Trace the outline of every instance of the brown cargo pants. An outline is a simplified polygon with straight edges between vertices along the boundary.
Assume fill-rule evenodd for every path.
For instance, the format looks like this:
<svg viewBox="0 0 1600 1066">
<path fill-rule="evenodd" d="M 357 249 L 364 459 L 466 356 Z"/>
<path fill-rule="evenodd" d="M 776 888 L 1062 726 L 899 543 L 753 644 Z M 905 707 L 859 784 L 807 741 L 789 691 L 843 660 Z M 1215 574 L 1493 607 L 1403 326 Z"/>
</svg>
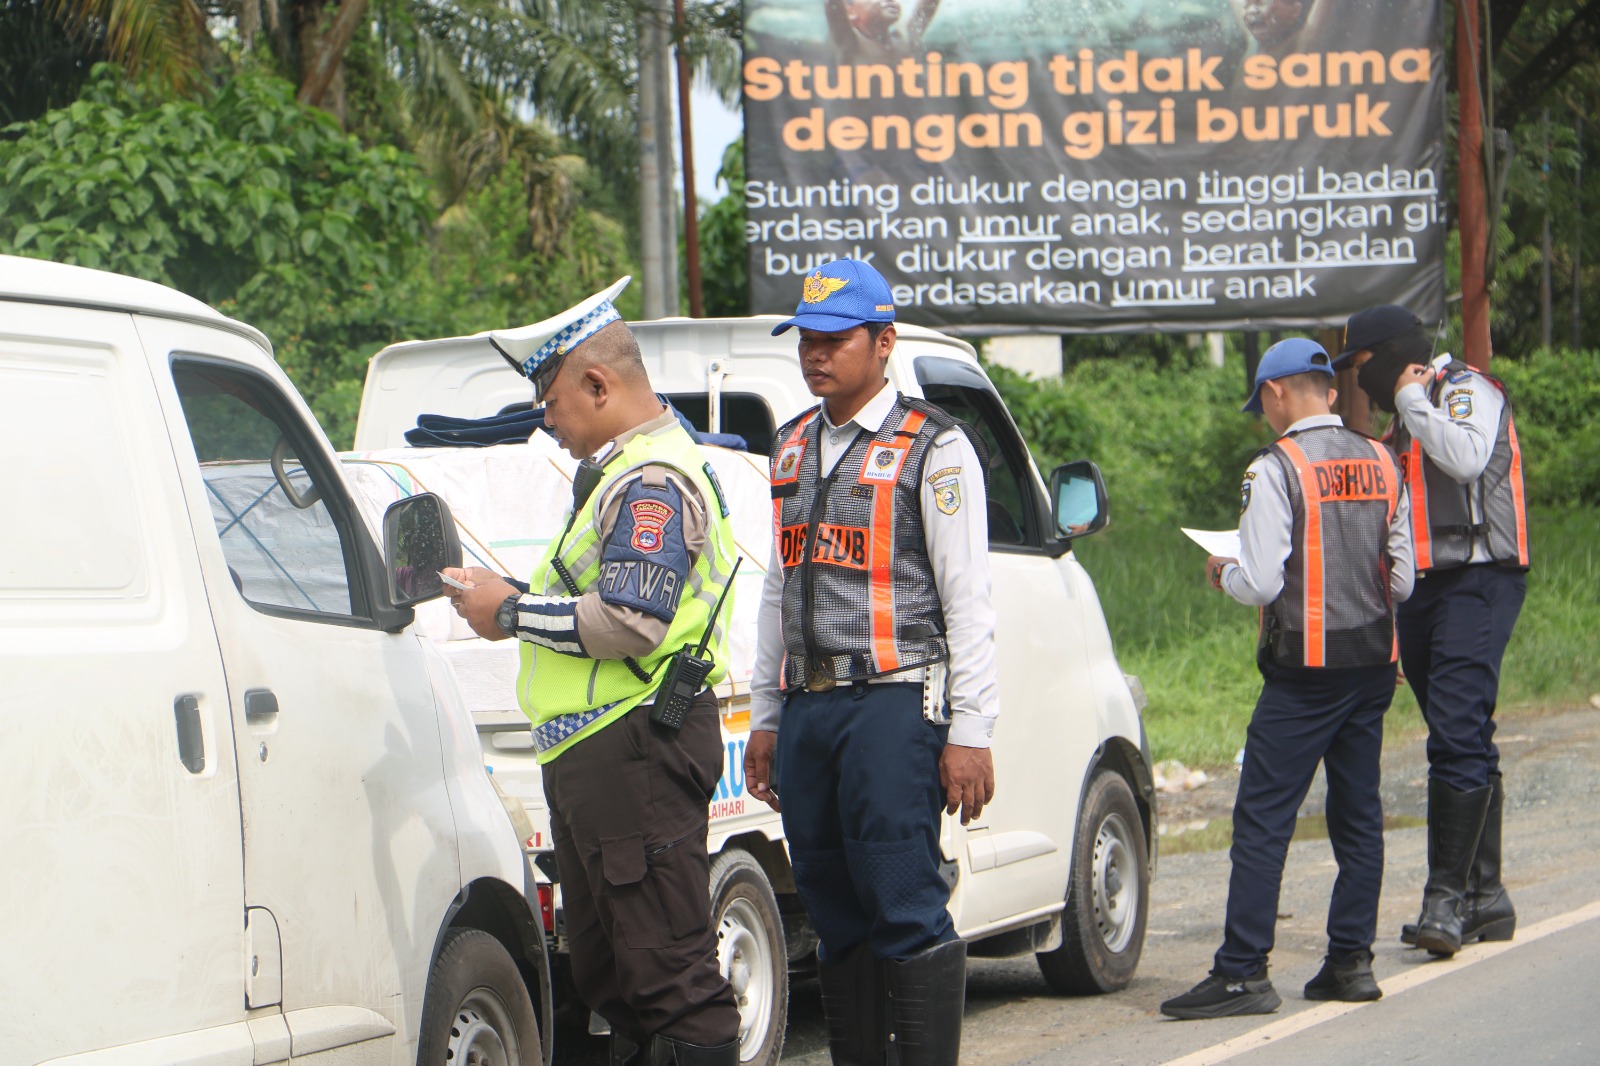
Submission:
<svg viewBox="0 0 1600 1066">
<path fill-rule="evenodd" d="M 723 770 L 724 747 L 715 698 L 708 690 L 696 698 L 680 732 L 650 722 L 648 702 L 569 749 L 543 767 L 574 979 L 578 995 L 617 1032 L 640 1044 L 657 1034 L 708 1048 L 736 1040 L 739 1021 L 732 988 L 719 972 L 715 932 L 709 921 L 708 805 Z"/>
</svg>

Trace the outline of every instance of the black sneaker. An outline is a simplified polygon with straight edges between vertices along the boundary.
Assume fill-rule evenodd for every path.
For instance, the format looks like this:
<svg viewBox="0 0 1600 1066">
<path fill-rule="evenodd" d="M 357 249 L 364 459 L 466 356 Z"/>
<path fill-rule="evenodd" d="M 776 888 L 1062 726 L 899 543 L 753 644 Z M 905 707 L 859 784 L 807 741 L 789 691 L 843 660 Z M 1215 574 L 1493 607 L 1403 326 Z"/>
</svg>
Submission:
<svg viewBox="0 0 1600 1066">
<path fill-rule="evenodd" d="M 1213 973 L 1185 994 L 1168 1000 L 1161 1004 L 1160 1013 L 1176 1019 L 1192 1020 L 1274 1013 L 1282 1003 L 1263 967 L 1254 977 L 1232 978 Z"/>
<path fill-rule="evenodd" d="M 1372 974 L 1370 952 L 1362 952 L 1336 963 L 1331 956 L 1325 957 L 1321 970 L 1304 988 L 1305 999 L 1318 1001 L 1333 1000 L 1347 1002 L 1359 1002 L 1374 1001 L 1382 997 L 1382 992 Z"/>
</svg>

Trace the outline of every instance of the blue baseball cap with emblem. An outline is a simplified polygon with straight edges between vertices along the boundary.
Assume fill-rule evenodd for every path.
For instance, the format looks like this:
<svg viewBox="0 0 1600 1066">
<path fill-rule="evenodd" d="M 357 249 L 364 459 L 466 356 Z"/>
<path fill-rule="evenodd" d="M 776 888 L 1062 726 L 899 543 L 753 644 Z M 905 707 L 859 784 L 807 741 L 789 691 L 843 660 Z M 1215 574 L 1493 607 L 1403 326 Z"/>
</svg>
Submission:
<svg viewBox="0 0 1600 1066">
<path fill-rule="evenodd" d="M 891 289 L 883 277 L 870 263 L 846 258 L 823 264 L 803 279 L 801 297 L 794 314 L 771 331 L 775 337 L 794 326 L 824 332 L 841 332 L 869 322 L 894 322 L 895 311 Z"/>
<path fill-rule="evenodd" d="M 1273 345 L 1262 355 L 1255 377 L 1255 387 L 1249 399 L 1241 410 L 1245 413 L 1262 413 L 1261 394 L 1263 384 L 1268 381 L 1310 372 L 1320 372 L 1333 379 L 1332 361 L 1321 345 L 1307 338 L 1288 338 Z"/>
<path fill-rule="evenodd" d="M 619 321 L 623 318 L 612 302 L 631 282 L 631 276 L 624 276 L 607 288 L 592 295 L 580 303 L 538 323 L 510 330 L 492 330 L 476 336 L 485 337 L 513 368 L 533 382 L 537 394 L 551 381 L 560 364 L 571 350 L 612 322 Z"/>
</svg>

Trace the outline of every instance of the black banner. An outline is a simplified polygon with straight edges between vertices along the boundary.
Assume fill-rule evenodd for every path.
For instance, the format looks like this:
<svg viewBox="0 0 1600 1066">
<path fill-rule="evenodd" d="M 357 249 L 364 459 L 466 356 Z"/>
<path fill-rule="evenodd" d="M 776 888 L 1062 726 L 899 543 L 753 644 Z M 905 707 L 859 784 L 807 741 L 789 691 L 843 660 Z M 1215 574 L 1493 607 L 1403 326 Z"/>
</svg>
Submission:
<svg viewBox="0 0 1600 1066">
<path fill-rule="evenodd" d="M 1444 254 L 1442 12 L 1437 0 L 922 0 L 746 0 L 744 78 L 747 225 L 752 312 L 792 312 L 803 276 L 821 262 L 846 256 L 870 260 L 890 281 L 901 320 L 973 332 L 1246 329 L 1329 325 L 1372 303 L 1403 303 L 1430 322 L 1443 314 Z"/>
</svg>

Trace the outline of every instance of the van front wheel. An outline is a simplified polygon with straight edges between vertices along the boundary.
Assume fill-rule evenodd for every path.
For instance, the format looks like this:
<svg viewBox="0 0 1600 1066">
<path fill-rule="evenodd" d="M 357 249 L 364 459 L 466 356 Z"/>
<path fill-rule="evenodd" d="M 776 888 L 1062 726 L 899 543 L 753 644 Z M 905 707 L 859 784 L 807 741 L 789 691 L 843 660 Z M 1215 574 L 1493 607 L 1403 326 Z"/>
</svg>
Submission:
<svg viewBox="0 0 1600 1066">
<path fill-rule="evenodd" d="M 788 1001 L 788 956 L 782 921 L 775 896 L 764 870 L 749 853 L 733 847 L 714 857 L 710 869 L 711 916 L 717 937 L 719 967 L 732 986 L 739 1012 L 739 1059 L 742 1066 L 774 1066 L 779 1061 L 786 1026 Z"/>
<path fill-rule="evenodd" d="M 1142 820 L 1131 789 L 1122 776 L 1106 769 L 1098 772 L 1085 795 L 1076 830 L 1072 868 L 1063 915 L 1063 942 L 1061 948 L 1035 956 L 1048 986 L 1057 993 L 1079 995 L 1119 991 L 1131 981 L 1142 953 L 1148 907 L 1149 867 Z"/>
<path fill-rule="evenodd" d="M 479 1066 L 541 1066 L 540 1039 L 531 999 L 519 969 L 502 944 L 488 933 L 474 929 L 457 929 L 448 933 L 431 972 L 426 990 L 418 1053 L 418 1066 L 459 1066 L 470 1063 Z"/>
</svg>

